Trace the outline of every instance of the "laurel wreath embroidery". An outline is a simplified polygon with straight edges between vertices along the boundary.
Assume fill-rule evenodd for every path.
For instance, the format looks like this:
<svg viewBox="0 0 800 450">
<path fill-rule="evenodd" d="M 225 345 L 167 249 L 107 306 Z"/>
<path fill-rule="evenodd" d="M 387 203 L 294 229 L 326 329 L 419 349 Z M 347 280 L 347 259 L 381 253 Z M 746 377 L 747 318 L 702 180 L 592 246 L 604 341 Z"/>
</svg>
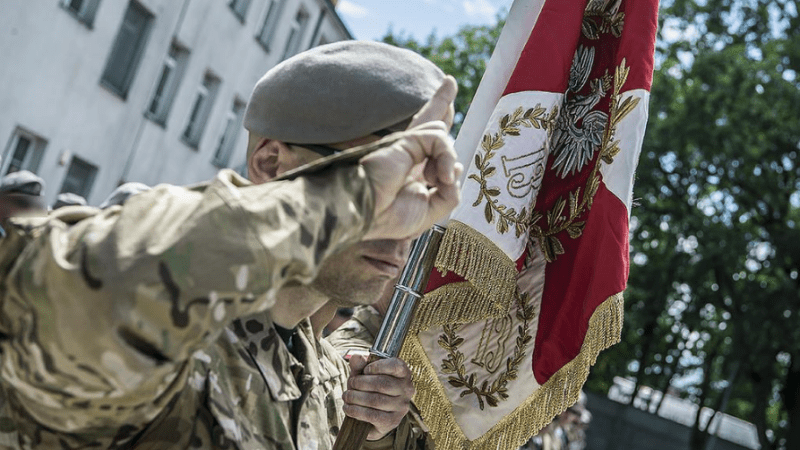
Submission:
<svg viewBox="0 0 800 450">
<path fill-rule="evenodd" d="M 616 38 L 620 38 L 624 24 L 625 13 L 619 11 L 621 0 L 615 0 L 611 2 L 608 0 L 591 0 L 585 10 L 581 29 L 584 36 L 589 39 L 594 40 L 599 39 L 601 34 L 606 33 L 612 33 Z"/>
<path fill-rule="evenodd" d="M 485 152 L 483 156 L 477 152 L 475 156 L 475 164 L 480 174 L 472 174 L 468 177 L 480 184 L 480 190 L 477 198 L 472 206 L 477 208 L 485 198 L 487 202 L 483 212 L 488 223 L 493 223 L 496 215 L 498 219 L 497 230 L 500 234 L 508 233 L 510 224 L 514 226 L 516 238 L 524 233 L 530 222 L 529 212 L 524 207 L 518 212 L 499 203 L 497 198 L 501 193 L 500 187 L 487 187 L 487 179 L 497 172 L 496 167 L 490 164 L 490 160 L 495 156 L 497 151 L 505 145 L 504 136 L 520 136 L 521 127 L 543 129 L 550 133 L 558 115 L 558 107 L 554 107 L 548 114 L 546 109 L 537 104 L 534 108 L 525 109 L 519 106 L 512 114 L 504 115 L 500 120 L 500 129 L 498 133 L 484 135 L 481 144 L 481 149 Z"/>
<path fill-rule="evenodd" d="M 604 132 L 599 158 L 593 167 L 582 195 L 580 187 L 569 193 L 567 197 L 559 197 L 550 210 L 545 213 L 536 210 L 532 215 L 529 225 L 529 246 L 536 240 L 547 262 L 553 262 L 557 256 L 564 253 L 564 248 L 557 234 L 566 231 L 570 238 L 575 239 L 580 237 L 585 227 L 585 220 L 578 220 L 584 213 L 591 209 L 594 197 L 600 185 L 600 179 L 599 170 L 602 163 L 609 164 L 613 163 L 613 158 L 620 152 L 619 140 L 613 140 L 616 129 L 620 121 L 630 113 L 639 103 L 640 98 L 628 97 L 621 101 L 621 90 L 627 79 L 630 70 L 624 58 L 615 70 L 614 83 L 614 89 L 611 99 L 609 117 L 609 125 Z M 542 227 L 538 223 L 546 216 L 546 227 Z M 565 213 L 568 204 L 568 209 Z"/>
<path fill-rule="evenodd" d="M 459 346 L 464 343 L 464 338 L 457 335 L 455 325 L 443 325 L 443 332 L 438 341 L 439 345 L 448 352 L 448 357 L 442 361 L 441 374 L 454 374 L 448 378 L 448 383 L 455 388 L 464 388 L 460 393 L 461 398 L 471 394 L 475 395 L 478 401 L 480 409 L 484 410 L 486 403 L 491 407 L 497 407 L 499 402 L 508 399 L 508 382 L 517 378 L 519 366 L 525 358 L 525 350 L 532 340 L 530 329 L 531 322 L 535 317 L 535 311 L 528 294 L 518 292 L 515 297 L 517 305 L 516 318 L 522 322 L 517 328 L 518 335 L 515 341 L 515 349 L 513 355 L 507 358 L 505 371 L 501 372 L 494 381 L 484 380 L 478 387 L 475 373 L 467 374 L 465 364 L 466 356 L 459 350 Z"/>
</svg>

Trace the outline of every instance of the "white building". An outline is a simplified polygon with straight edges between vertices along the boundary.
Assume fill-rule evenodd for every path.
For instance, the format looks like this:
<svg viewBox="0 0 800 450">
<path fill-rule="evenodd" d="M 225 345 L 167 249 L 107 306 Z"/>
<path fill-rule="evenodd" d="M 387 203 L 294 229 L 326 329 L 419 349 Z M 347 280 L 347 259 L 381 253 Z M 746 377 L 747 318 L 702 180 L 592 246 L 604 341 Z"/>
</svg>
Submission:
<svg viewBox="0 0 800 450">
<path fill-rule="evenodd" d="M 73 192 L 86 197 L 90 204 L 99 204 L 120 182 L 137 181 L 152 185 L 163 182 L 186 184 L 210 179 L 220 167 L 242 168 L 247 138 L 241 124 L 245 105 L 254 84 L 271 67 L 291 55 L 320 44 L 352 38 L 329 0 L 3 0 L 0 4 L 0 155 L 0 174 L 28 168 L 45 179 L 48 205 L 62 192 Z"/>
</svg>

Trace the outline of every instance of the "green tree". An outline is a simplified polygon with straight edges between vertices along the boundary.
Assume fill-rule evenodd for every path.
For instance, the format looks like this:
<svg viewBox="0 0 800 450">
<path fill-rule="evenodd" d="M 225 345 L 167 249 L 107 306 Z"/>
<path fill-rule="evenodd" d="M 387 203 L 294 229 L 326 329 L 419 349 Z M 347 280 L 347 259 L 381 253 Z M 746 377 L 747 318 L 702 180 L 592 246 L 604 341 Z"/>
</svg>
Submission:
<svg viewBox="0 0 800 450">
<path fill-rule="evenodd" d="M 800 140 L 800 86 L 798 82 L 798 19 L 794 2 L 675 1 L 662 9 L 662 37 L 659 41 L 659 65 L 653 84 L 650 119 L 635 190 L 640 206 L 633 211 L 637 227 L 632 230 L 632 265 L 628 303 L 626 343 L 602 356 L 590 385 L 613 374 L 603 370 L 606 356 L 635 362 L 637 382 L 659 386 L 673 378 L 657 352 L 673 343 L 683 358 L 676 369 L 687 394 L 702 406 L 723 410 L 756 424 L 762 448 L 800 448 L 800 361 L 800 320 L 797 316 L 798 293 L 800 190 L 797 162 Z M 704 449 L 708 438 L 696 422 L 692 440 L 693 449 Z M 673 275 L 674 289 L 665 291 L 653 272 Z M 665 340 L 657 344 L 648 341 L 647 336 Z"/>
<path fill-rule="evenodd" d="M 468 25 L 461 28 L 455 35 L 438 38 L 434 32 L 429 36 L 425 42 L 420 42 L 409 36 L 397 35 L 390 29 L 382 39 L 383 42 L 410 49 L 419 53 L 434 62 L 446 73 L 454 76 L 458 82 L 459 90 L 455 103 L 455 109 L 456 113 L 452 133 L 457 134 L 480 82 L 501 31 L 504 24 L 504 12 L 497 16 L 495 25 Z"/>
</svg>

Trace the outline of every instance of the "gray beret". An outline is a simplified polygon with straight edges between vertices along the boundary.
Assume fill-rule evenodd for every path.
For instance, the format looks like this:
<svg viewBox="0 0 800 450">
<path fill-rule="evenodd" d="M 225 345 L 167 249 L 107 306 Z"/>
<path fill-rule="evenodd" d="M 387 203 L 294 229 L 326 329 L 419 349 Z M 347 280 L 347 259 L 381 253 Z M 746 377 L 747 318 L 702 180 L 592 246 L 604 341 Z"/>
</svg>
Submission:
<svg viewBox="0 0 800 450">
<path fill-rule="evenodd" d="M 342 41 L 310 49 L 282 62 L 267 72 L 255 86 L 248 105 L 244 121 L 245 128 L 263 137 L 298 144 L 325 144 L 342 142 L 362 137 L 407 121 L 431 98 L 442 82 L 445 74 L 430 61 L 412 51 L 373 41 Z"/>
<path fill-rule="evenodd" d="M 62 193 L 57 196 L 56 201 L 53 206 L 53 209 L 57 209 L 66 206 L 84 206 L 88 203 L 85 198 L 77 194 L 66 192 L 68 193 Z"/>
<path fill-rule="evenodd" d="M 23 194 L 33 196 L 41 196 L 44 189 L 44 180 L 31 172 L 26 170 L 22 170 L 3 176 L 0 180 L 0 193 L 13 194 Z"/>
<path fill-rule="evenodd" d="M 150 187 L 144 184 L 136 182 L 128 182 L 117 187 L 104 202 L 100 204 L 99 208 L 104 209 L 114 205 L 122 205 L 130 197 L 139 193 L 147 191 L 151 189 Z"/>
</svg>

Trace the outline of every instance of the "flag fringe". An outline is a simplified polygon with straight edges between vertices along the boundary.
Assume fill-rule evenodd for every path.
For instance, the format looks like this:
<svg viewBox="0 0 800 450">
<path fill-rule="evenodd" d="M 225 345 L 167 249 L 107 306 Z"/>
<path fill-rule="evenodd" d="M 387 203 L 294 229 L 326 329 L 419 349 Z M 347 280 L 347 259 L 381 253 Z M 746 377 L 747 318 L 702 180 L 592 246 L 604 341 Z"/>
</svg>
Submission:
<svg viewBox="0 0 800 450">
<path fill-rule="evenodd" d="M 448 284 L 426 294 L 418 304 L 412 329 L 417 332 L 436 325 L 451 323 L 468 323 L 505 316 L 509 311 L 517 286 L 517 271 L 515 262 L 484 235 L 462 222 L 451 220 L 442 239 L 435 263 L 436 268 L 444 274 L 451 271 L 466 279 L 466 282 Z M 457 291 L 458 296 L 452 294 Z"/>
<path fill-rule="evenodd" d="M 622 292 L 610 297 L 596 308 L 590 319 L 584 342 L 578 355 L 559 370 L 527 398 L 523 403 L 484 434 L 474 441 L 468 440 L 455 420 L 450 402 L 437 375 L 437 371 L 430 362 L 416 334 L 408 337 L 401 352 L 401 357 L 411 367 L 416 389 L 414 401 L 421 411 L 437 448 L 452 450 L 516 450 L 529 439 L 551 422 L 553 418 L 577 402 L 582 388 L 589 375 L 589 368 L 594 365 L 600 352 L 620 341 L 624 314 Z"/>
</svg>

